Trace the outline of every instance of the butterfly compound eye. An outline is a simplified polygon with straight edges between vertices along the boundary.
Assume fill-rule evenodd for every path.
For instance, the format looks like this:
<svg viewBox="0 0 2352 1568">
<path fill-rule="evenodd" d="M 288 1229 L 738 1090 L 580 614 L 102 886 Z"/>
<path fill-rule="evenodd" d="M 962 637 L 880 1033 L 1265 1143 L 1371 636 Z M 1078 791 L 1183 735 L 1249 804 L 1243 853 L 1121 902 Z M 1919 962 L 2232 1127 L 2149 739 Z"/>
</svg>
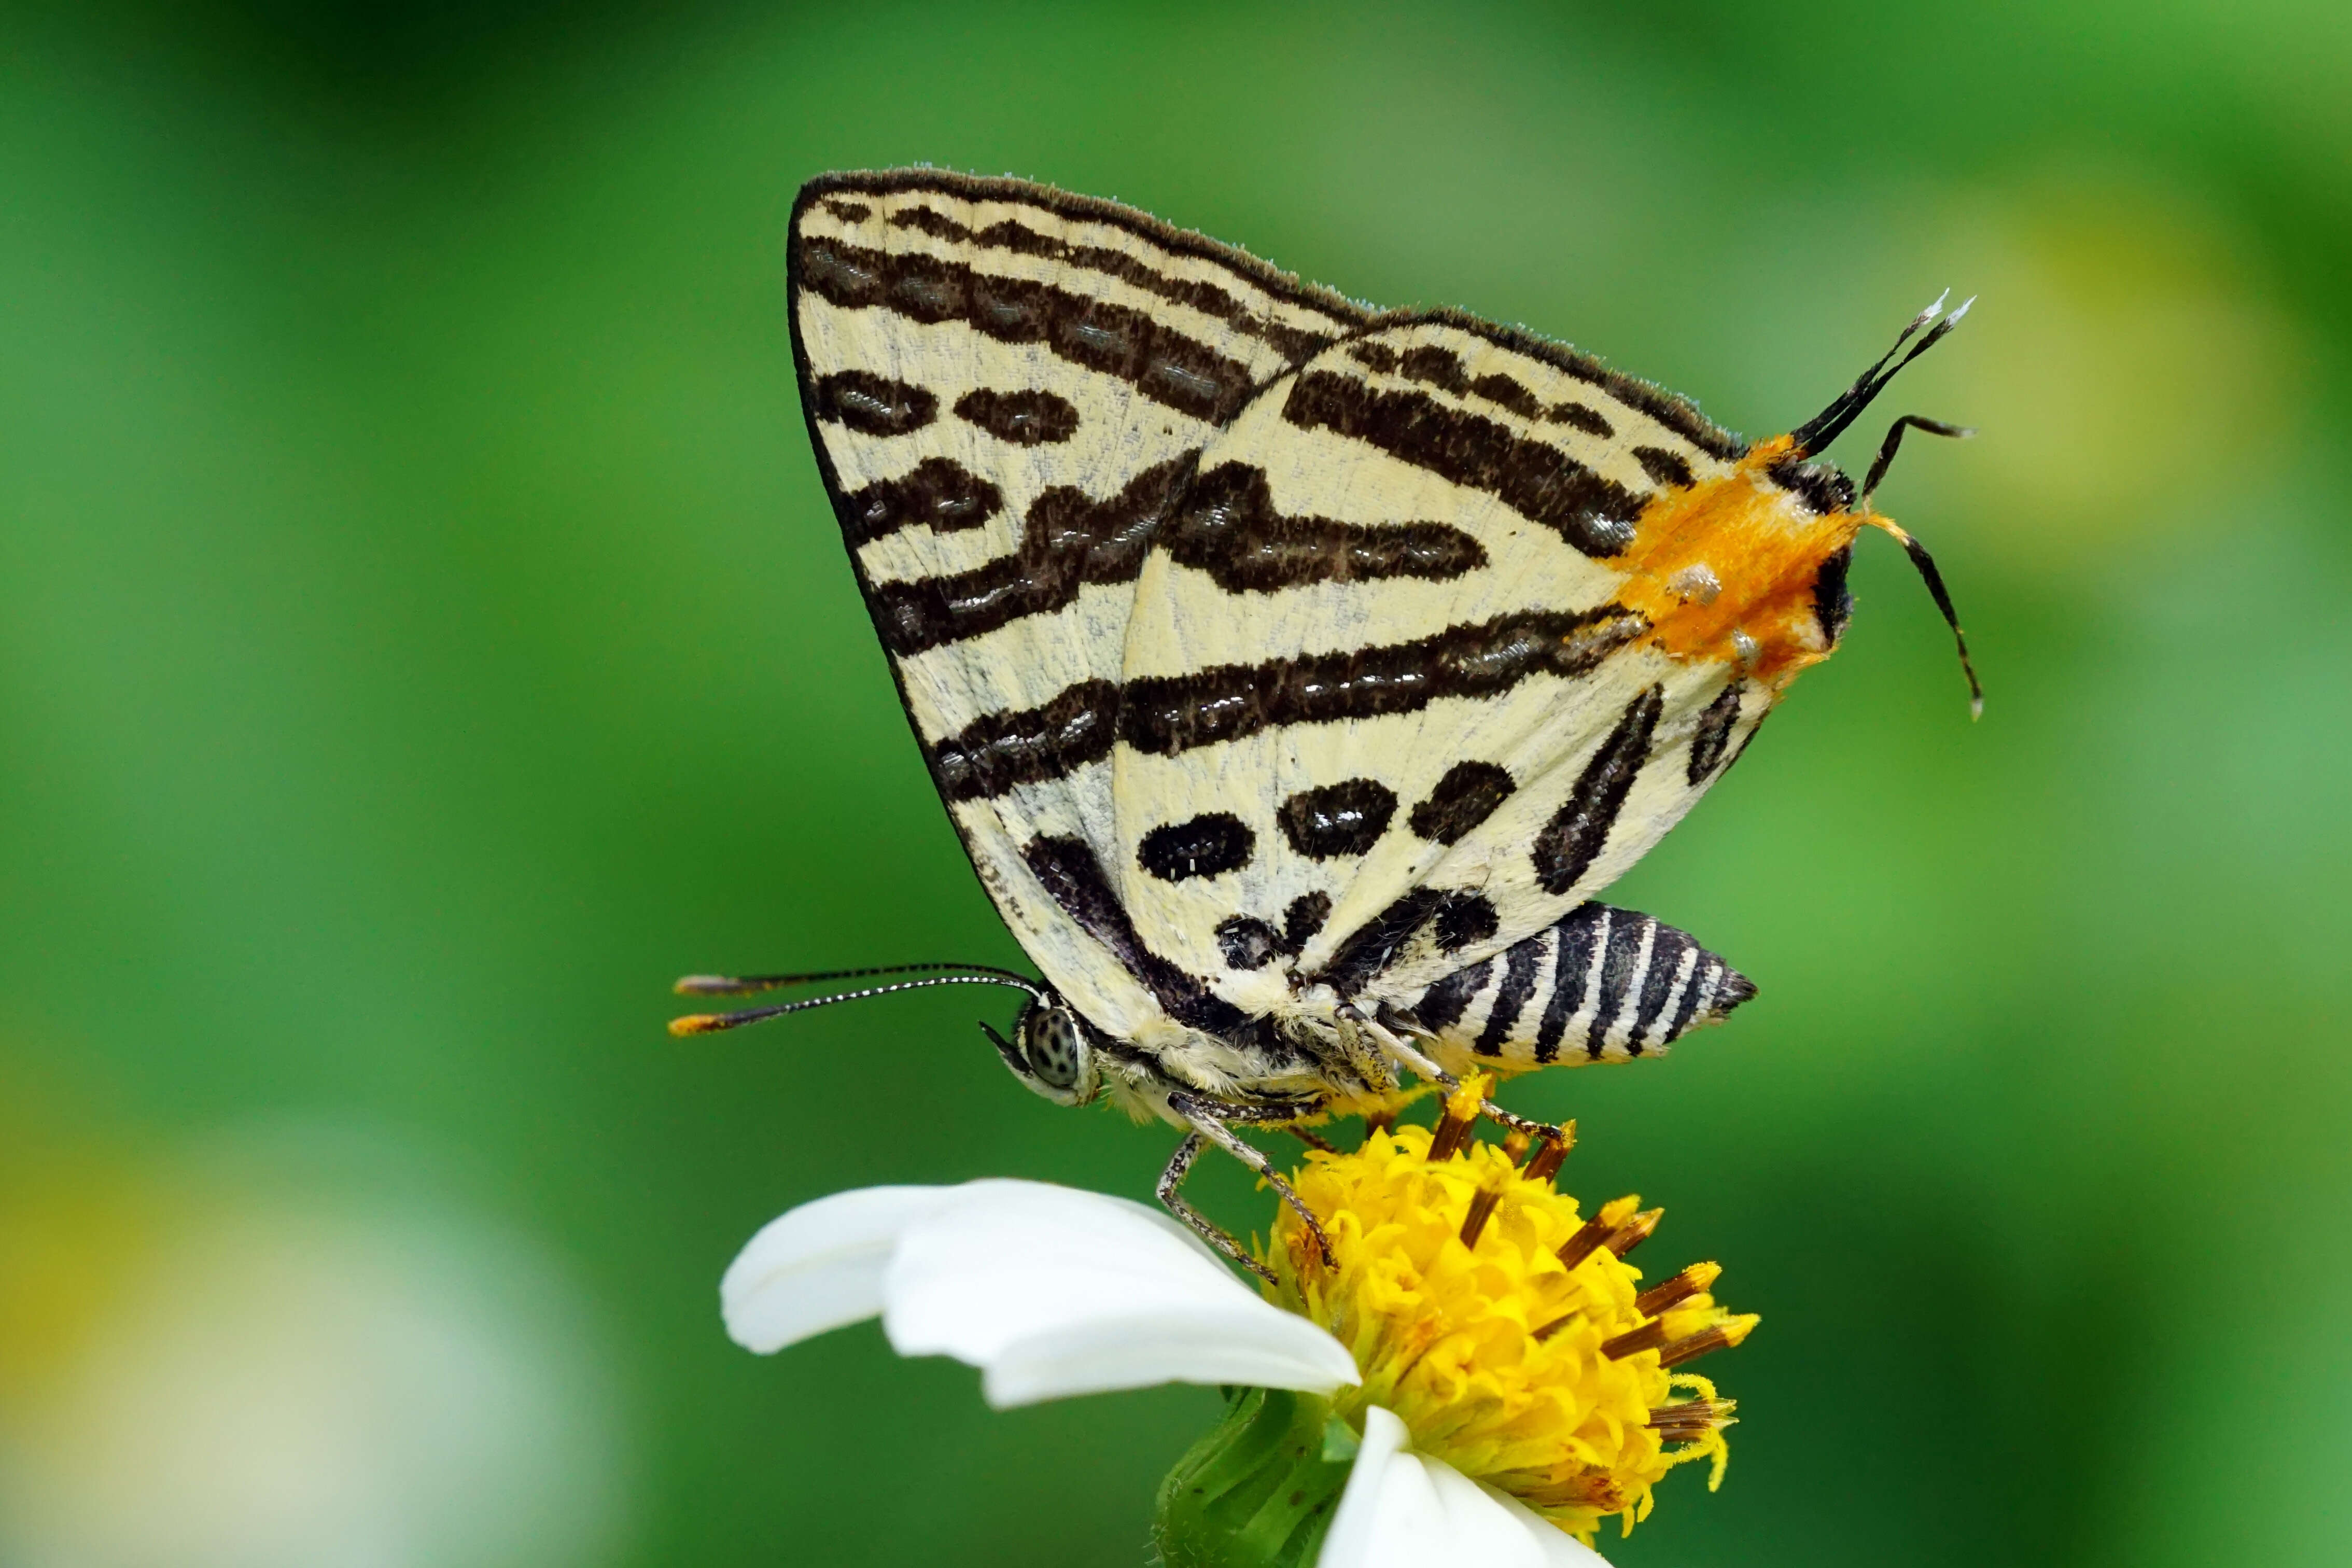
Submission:
<svg viewBox="0 0 2352 1568">
<path fill-rule="evenodd" d="M 1018 1031 L 1030 1078 L 1042 1093 L 1068 1103 L 1078 1103 L 1092 1098 L 1096 1086 L 1091 1049 L 1075 1016 L 1066 1006 L 1050 1003 L 1026 1008 Z"/>
</svg>

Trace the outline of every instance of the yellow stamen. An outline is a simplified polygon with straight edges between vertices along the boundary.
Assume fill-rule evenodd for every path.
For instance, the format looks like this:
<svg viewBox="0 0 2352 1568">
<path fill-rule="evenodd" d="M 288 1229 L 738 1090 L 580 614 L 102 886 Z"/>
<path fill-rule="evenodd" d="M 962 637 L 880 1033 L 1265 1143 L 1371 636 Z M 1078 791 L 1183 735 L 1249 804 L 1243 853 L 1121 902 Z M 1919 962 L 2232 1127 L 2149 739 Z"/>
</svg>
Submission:
<svg viewBox="0 0 2352 1568">
<path fill-rule="evenodd" d="M 1720 1266 L 1711 1261 L 1693 1265 L 1639 1296 L 1635 1302 L 1636 1310 L 1656 1315 L 1692 1296 L 1708 1290 L 1722 1272 Z"/>
<path fill-rule="evenodd" d="M 1622 1258 L 1653 1234 L 1663 1217 L 1663 1208 L 1638 1213 L 1609 1237 L 1606 1246 Z"/>
<path fill-rule="evenodd" d="M 1682 1364 L 1717 1349 L 1735 1347 L 1744 1341 L 1759 1319 L 1751 1315 L 1727 1320 L 1665 1346 L 1661 1354 L 1661 1366 L 1671 1367 Z"/>
<path fill-rule="evenodd" d="M 1735 1423 L 1736 1401 L 1699 1398 L 1675 1402 L 1653 1409 L 1649 1425 L 1671 1440 L 1691 1440 Z"/>
<path fill-rule="evenodd" d="M 1484 1187 L 1472 1196 L 1460 1234 L 1460 1239 L 1465 1247 L 1475 1248 L 1480 1234 L 1502 1197 L 1500 1186 Z"/>
<path fill-rule="evenodd" d="M 1426 1158 L 1433 1163 L 1450 1159 L 1472 1138 L 1482 1106 L 1496 1079 L 1491 1075 L 1470 1074 L 1445 1100 Z"/>
<path fill-rule="evenodd" d="M 1484 1084 L 1472 1080 L 1449 1098 L 1437 1128 L 1374 1129 L 1356 1152 L 1310 1153 L 1293 1184 L 1329 1236 L 1337 1266 L 1325 1268 L 1303 1224 L 1285 1211 L 1265 1251 L 1277 1301 L 1329 1329 L 1354 1354 L 1364 1382 L 1332 1397 L 1335 1413 L 1360 1430 L 1365 1406 L 1381 1404 L 1405 1420 L 1416 1448 L 1519 1499 L 1566 1531 L 1590 1541 L 1604 1516 L 1617 1514 L 1627 1531 L 1651 1510 L 1654 1485 L 1677 1463 L 1710 1458 L 1719 1479 L 1731 1407 L 1706 1380 L 1670 1371 L 1673 1362 L 1739 1342 L 1757 1321 L 1724 1312 L 1706 1292 L 1721 1272 L 1715 1264 L 1696 1264 L 1644 1292 L 1622 1254 L 1654 1232 L 1661 1215 L 1627 1195 L 1587 1218 L 1549 1184 L 1566 1145 L 1545 1142 L 1520 1169 L 1515 1152 L 1472 1138 Z"/>
<path fill-rule="evenodd" d="M 1630 1194 L 1604 1205 L 1591 1220 L 1586 1222 L 1559 1250 L 1557 1255 L 1563 1267 L 1572 1268 L 1603 1245 L 1639 1206 L 1639 1194 Z"/>
<path fill-rule="evenodd" d="M 1659 1350 L 1668 1342 L 1669 1331 L 1666 1320 L 1657 1319 L 1603 1342 L 1601 1349 L 1602 1354 L 1613 1360 L 1621 1360 L 1644 1351 Z"/>
<path fill-rule="evenodd" d="M 1557 1136 L 1546 1139 L 1525 1167 L 1524 1173 L 1528 1180 L 1549 1184 L 1562 1165 L 1568 1153 L 1573 1149 L 1576 1136 L 1576 1122 L 1570 1121 L 1559 1126 Z"/>
</svg>

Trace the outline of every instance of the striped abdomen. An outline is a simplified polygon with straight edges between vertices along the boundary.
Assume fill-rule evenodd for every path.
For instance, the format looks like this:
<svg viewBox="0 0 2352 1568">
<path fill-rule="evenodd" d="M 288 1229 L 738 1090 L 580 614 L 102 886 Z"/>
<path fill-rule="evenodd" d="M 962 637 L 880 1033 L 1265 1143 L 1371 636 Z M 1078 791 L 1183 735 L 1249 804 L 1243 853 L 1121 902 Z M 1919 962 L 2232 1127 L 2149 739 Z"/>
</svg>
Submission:
<svg viewBox="0 0 2352 1568">
<path fill-rule="evenodd" d="M 1720 1021 L 1756 993 L 1752 983 L 1688 935 L 1646 915 L 1588 901 L 1552 927 L 1433 984 L 1405 1011 L 1440 1044 L 1439 1060 L 1453 1068 L 1482 1061 L 1507 1068 L 1654 1056 L 1693 1028 Z"/>
</svg>

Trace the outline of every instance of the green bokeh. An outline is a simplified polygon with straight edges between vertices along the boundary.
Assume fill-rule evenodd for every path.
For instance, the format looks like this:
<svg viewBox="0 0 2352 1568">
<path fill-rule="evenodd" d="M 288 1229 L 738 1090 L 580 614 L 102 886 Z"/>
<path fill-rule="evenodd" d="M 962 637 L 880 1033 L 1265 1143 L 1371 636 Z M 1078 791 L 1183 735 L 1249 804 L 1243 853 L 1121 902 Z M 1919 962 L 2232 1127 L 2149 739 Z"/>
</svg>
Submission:
<svg viewBox="0 0 2352 1568">
<path fill-rule="evenodd" d="M 1517 1103 L 1584 1126 L 1564 1186 L 1665 1203 L 1661 1263 L 1719 1258 L 1727 1298 L 1766 1323 L 1718 1372 L 1743 1411 L 1723 1492 L 1677 1474 L 1622 1563 L 2336 1563 L 2347 1550 L 2352 1362 L 2328 1305 L 2352 1279 L 2352 1059 L 2346 1055 L 2352 549 L 2341 447 L 2352 324 L 2352 10 L 2290 0 L 1948 7 L 1841 2 L 1807 7 L 750 7 L 89 9 L 0 21 L 0 1140 L 34 1129 L 129 1169 L 222 1130 L 294 1116 L 368 1131 L 569 1283 L 612 1386 L 623 1498 L 610 1556 L 626 1563 L 1139 1563 L 1153 1486 L 1217 1407 L 1196 1389 L 987 1414 L 965 1368 L 893 1360 L 870 1327 L 755 1361 L 720 1334 L 714 1282 L 740 1240 L 785 1205 L 848 1184 L 1018 1173 L 1146 1195 L 1171 1137 L 1024 1095 L 977 1037 L 971 996 L 914 997 L 682 1047 L 662 1037 L 674 974 L 950 956 L 1017 962 L 927 786 L 818 486 L 794 403 L 782 310 L 782 235 L 793 188 L 819 170 L 926 161 L 1125 198 L 1381 304 L 1453 303 L 1575 341 L 1759 434 L 1806 417 L 1945 283 L 1986 295 L 1969 328 L 1906 377 L 1901 405 L 1980 426 L 1978 443 L 1911 450 L 1881 500 L 1937 547 L 1992 695 L 1971 728 L 1941 627 L 1895 550 L 1863 542 L 1856 628 L 1731 777 L 1617 892 L 1732 955 L 1764 994 L 1667 1064 L 1528 1082 Z M 1244 1227 L 1264 1205 L 1231 1173 L 1207 1172 L 1207 1202 Z"/>
</svg>

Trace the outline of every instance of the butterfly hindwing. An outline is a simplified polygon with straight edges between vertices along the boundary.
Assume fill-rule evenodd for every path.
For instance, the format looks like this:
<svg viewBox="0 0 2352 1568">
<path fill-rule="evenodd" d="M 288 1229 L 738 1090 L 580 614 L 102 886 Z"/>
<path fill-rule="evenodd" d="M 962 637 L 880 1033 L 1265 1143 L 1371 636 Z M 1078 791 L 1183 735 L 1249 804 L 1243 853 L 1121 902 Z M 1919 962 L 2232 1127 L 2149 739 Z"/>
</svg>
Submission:
<svg viewBox="0 0 2352 1568">
<path fill-rule="evenodd" d="M 1726 473 L 1741 448 L 1685 405 L 1611 374 L 1572 352 L 1447 313 L 1384 320 L 1266 387 L 1210 443 L 1144 569 L 1128 633 L 1112 794 L 1128 899 L 1145 942 L 1245 1005 L 1265 1002 L 1282 967 L 1401 1007 L 1448 973 L 1476 965 L 1555 925 L 1647 849 L 1701 794 L 1769 702 L 1743 689 L 1733 664 L 1677 658 L 1651 645 L 1644 616 L 1625 605 L 1621 556 L 1652 497 Z"/>
<path fill-rule="evenodd" d="M 933 776 L 989 893 L 1046 976 L 1101 1027 L 1129 1035 L 1170 1005 L 1108 894 L 1117 859 L 1109 757 L 1134 589 L 1147 542 L 1205 446 L 1261 384 L 1358 328 L 1367 312 L 1226 247 L 1123 208 L 1024 183 L 916 170 L 826 176 L 803 188 L 793 214 L 790 257 L 792 329 L 804 413 L 859 581 Z"/>
</svg>

